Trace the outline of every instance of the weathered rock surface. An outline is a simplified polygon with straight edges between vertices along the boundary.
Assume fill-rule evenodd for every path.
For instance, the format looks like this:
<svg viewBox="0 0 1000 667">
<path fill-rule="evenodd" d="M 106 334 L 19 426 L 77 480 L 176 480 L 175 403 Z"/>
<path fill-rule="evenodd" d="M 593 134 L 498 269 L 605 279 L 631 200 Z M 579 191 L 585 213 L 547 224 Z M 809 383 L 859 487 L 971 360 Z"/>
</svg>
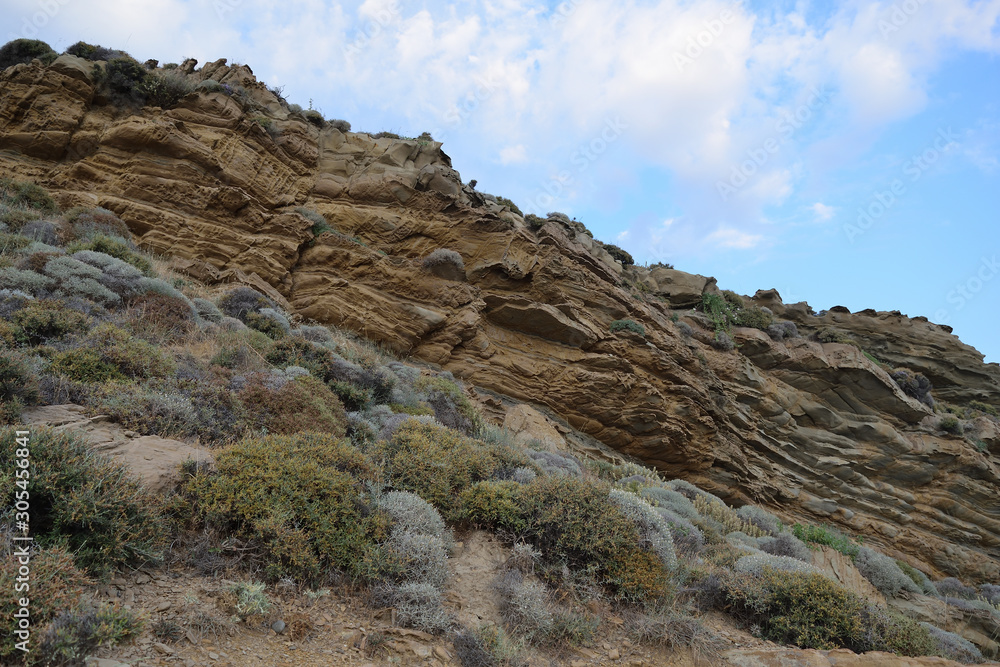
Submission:
<svg viewBox="0 0 1000 667">
<path fill-rule="evenodd" d="M 201 463 L 212 463 L 215 457 L 208 450 L 179 441 L 155 436 L 142 436 L 123 429 L 102 416 L 87 417 L 82 406 L 72 404 L 32 407 L 23 412 L 23 422 L 32 426 L 47 426 L 59 431 L 70 431 L 80 434 L 98 451 L 121 461 L 154 492 L 164 494 L 174 490 L 181 480 L 181 465 L 186 461 L 191 460 Z"/>
<path fill-rule="evenodd" d="M 698 316 L 684 318 L 696 335 L 682 336 L 666 305 L 690 306 L 715 280 L 668 269 L 623 268 L 575 223 L 554 216 L 533 232 L 519 218 L 464 185 L 438 142 L 398 140 L 317 127 L 284 108 L 244 67 L 182 65 L 193 79 L 241 82 L 281 132 L 274 140 L 234 99 L 221 93 L 193 93 L 170 111 L 148 108 L 126 117 L 98 103 L 89 71 L 62 57 L 51 66 L 21 65 L 0 73 L 0 174 L 33 179 L 51 190 L 62 205 L 101 205 L 121 215 L 145 248 L 174 257 L 192 275 L 204 281 L 254 284 L 302 315 L 354 330 L 395 350 L 444 367 L 475 386 L 548 411 L 587 437 L 702 485 L 732 502 L 760 502 L 789 520 L 831 522 L 864 535 L 872 545 L 937 577 L 954 574 L 972 581 L 1000 581 L 1000 467 L 996 423 L 982 425 L 984 449 L 928 425 L 929 409 L 901 393 L 885 372 L 853 347 L 798 339 L 777 342 L 755 329 L 736 330 L 739 351 L 719 352 L 709 346 Z M 878 357 L 929 376 L 937 397 L 960 405 L 972 399 L 1000 405 L 1000 370 L 941 326 L 891 313 L 833 311 L 815 316 L 806 304 L 784 305 L 774 290 L 757 294 L 757 301 L 808 334 L 829 326 L 842 328 Z M 441 279 L 421 267 L 421 259 L 438 247 L 457 251 L 465 261 L 465 280 Z M 338 231 L 313 238 L 310 221 L 294 210 L 302 205 L 322 213 Z M 626 318 L 642 323 L 647 335 L 608 332 L 611 321 Z"/>
</svg>

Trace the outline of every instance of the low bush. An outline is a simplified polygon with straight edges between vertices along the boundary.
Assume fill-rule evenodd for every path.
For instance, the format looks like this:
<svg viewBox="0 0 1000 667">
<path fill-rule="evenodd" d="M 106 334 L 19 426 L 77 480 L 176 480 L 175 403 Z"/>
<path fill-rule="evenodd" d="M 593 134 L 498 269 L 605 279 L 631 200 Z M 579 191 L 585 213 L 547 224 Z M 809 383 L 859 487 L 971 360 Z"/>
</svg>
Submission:
<svg viewBox="0 0 1000 667">
<path fill-rule="evenodd" d="M 900 368 L 892 371 L 890 376 L 906 395 L 912 397 L 929 406 L 933 406 L 934 402 L 931 393 L 933 387 L 930 381 L 923 375 L 904 368 Z"/>
<path fill-rule="evenodd" d="M 781 529 L 781 523 L 777 517 L 763 509 L 755 505 L 746 505 L 735 510 L 736 514 L 759 528 L 766 534 L 771 535 L 777 535 Z"/>
<path fill-rule="evenodd" d="M 609 330 L 613 333 L 621 331 L 628 331 L 637 334 L 641 336 L 645 336 L 645 329 L 641 324 L 629 319 L 624 319 L 622 320 L 616 320 L 611 323 Z"/>
<path fill-rule="evenodd" d="M 673 572 L 677 567 L 677 561 L 670 526 L 664 518 L 654 510 L 652 506 L 635 494 L 618 489 L 611 489 L 609 498 L 637 529 L 641 538 L 641 545 L 654 553 L 668 572 Z"/>
<path fill-rule="evenodd" d="M 792 531 L 795 536 L 804 542 L 828 546 L 852 559 L 857 556 L 860 546 L 841 532 L 831 527 L 825 526 L 804 525 L 796 523 L 792 527 Z"/>
<path fill-rule="evenodd" d="M 81 665 L 99 647 L 116 645 L 138 636 L 144 627 L 144 621 L 130 609 L 103 604 L 83 606 L 65 611 L 55 618 L 45 631 L 40 642 L 39 653 L 45 656 L 46 664 L 53 665 Z"/>
<path fill-rule="evenodd" d="M 516 535 L 524 532 L 528 527 L 527 519 L 522 514 L 521 499 L 523 494 L 522 484 L 511 480 L 478 481 L 462 491 L 460 498 L 460 517 L 478 527 Z"/>
<path fill-rule="evenodd" d="M 303 207 L 299 207 L 294 210 L 312 223 L 312 231 L 314 238 L 324 233 L 336 231 L 324 216 L 313 210 Z"/>
<path fill-rule="evenodd" d="M 425 396 L 426 403 L 433 409 L 435 418 L 439 423 L 468 435 L 475 435 L 482 429 L 482 419 L 477 410 L 460 386 L 456 382 L 440 376 L 420 376 L 414 384 L 414 388 Z"/>
<path fill-rule="evenodd" d="M 965 664 L 980 664 L 986 660 L 979 649 L 971 642 L 953 632 L 946 631 L 927 623 L 921 623 L 928 633 L 935 646 L 933 653 L 954 661 Z"/>
<path fill-rule="evenodd" d="M 801 337 L 794 322 L 788 321 L 781 321 L 766 327 L 766 331 L 773 340 L 781 340 Z"/>
<path fill-rule="evenodd" d="M 735 349 L 736 345 L 730 335 L 725 332 L 716 332 L 715 337 L 712 339 L 711 344 L 714 348 L 723 351 L 731 351 Z"/>
<path fill-rule="evenodd" d="M 453 623 L 452 617 L 442 605 L 442 592 L 437 588 L 427 583 L 407 583 L 391 590 L 388 596 L 388 600 L 395 608 L 400 625 L 431 633 L 441 633 L 447 630 Z"/>
<path fill-rule="evenodd" d="M 410 418 L 392 434 L 390 440 L 375 444 L 373 455 L 384 457 L 384 474 L 395 489 L 413 492 L 432 504 L 448 518 L 458 517 L 460 510 L 459 494 L 475 482 L 487 480 L 502 468 L 512 469 L 526 462 L 515 450 L 497 447 L 489 448 L 450 429 L 422 424 L 414 418 Z"/>
<path fill-rule="evenodd" d="M 907 591 L 913 593 L 920 593 L 921 589 L 901 570 L 894 560 L 867 547 L 860 547 L 854 560 L 854 564 L 862 575 L 877 589 L 887 597 L 897 597 L 901 591 Z"/>
<path fill-rule="evenodd" d="M 826 327 L 817 332 L 816 339 L 822 343 L 834 343 L 851 345 L 860 349 L 859 343 L 853 339 L 849 333 L 845 331 L 831 327 Z"/>
<path fill-rule="evenodd" d="M 21 595 L 16 593 L 19 564 L 9 532 L 0 536 L 0 586 L 10 593 L 0 597 L 0 628 L 6 640 L 0 646 L 0 660 L 5 664 L 23 664 L 25 658 L 40 653 L 39 643 L 45 628 L 64 611 L 76 608 L 84 597 L 84 587 L 91 583 L 88 578 L 74 563 L 73 556 L 64 547 L 32 548 L 30 555 L 30 590 L 20 593 L 29 593 L 31 621 L 30 637 L 18 636 L 18 620 L 14 615 L 19 609 L 18 602 Z M 15 647 L 15 643 L 27 639 L 30 653 L 24 654 Z"/>
<path fill-rule="evenodd" d="M 377 507 L 391 516 L 397 525 L 417 533 L 443 538 L 447 535 L 445 523 L 436 509 L 416 494 L 403 491 L 393 491 L 379 496 L 376 502 Z"/>
<path fill-rule="evenodd" d="M 949 577 L 936 582 L 935 586 L 941 596 L 944 596 L 969 600 L 974 600 L 977 596 L 977 591 L 974 587 L 966 585 L 956 578 Z"/>
<path fill-rule="evenodd" d="M 12 321 L 19 329 L 19 337 L 23 337 L 27 344 L 36 345 L 63 338 L 69 335 L 86 331 L 90 321 L 86 315 L 66 307 L 64 303 L 56 300 L 30 300 L 22 308 L 12 315 Z"/>
<path fill-rule="evenodd" d="M 84 240 L 78 240 L 68 243 L 65 248 L 67 253 L 74 254 L 83 251 L 90 251 L 104 254 L 120 260 L 134 267 L 147 277 L 156 277 L 151 261 L 137 252 L 131 245 L 120 238 L 101 233 L 92 233 Z"/>
<path fill-rule="evenodd" d="M 195 84 L 180 72 L 149 72 L 138 88 L 143 96 L 145 105 L 167 109 L 175 108 L 185 96 L 195 91 Z"/>
<path fill-rule="evenodd" d="M 964 431 L 964 428 L 961 422 L 956 418 L 952 416 L 947 416 L 940 419 L 938 426 L 941 430 L 954 435 L 962 435 Z"/>
<path fill-rule="evenodd" d="M 867 604 L 864 599 L 818 573 L 783 571 L 764 566 L 760 571 L 724 573 L 722 583 L 729 609 L 746 622 L 758 625 L 763 638 L 782 643 L 823 650 L 845 647 L 859 652 L 877 650 L 896 652 L 906 655 L 926 655 L 932 651 L 926 630 L 921 638 L 919 626 Z"/>
<path fill-rule="evenodd" d="M 185 337 L 195 326 L 195 313 L 187 300 L 156 293 L 147 293 L 131 301 L 129 311 L 142 326 L 146 337 L 156 341 L 170 342 Z M 133 330 L 140 334 L 139 327 L 134 326 Z"/>
<path fill-rule="evenodd" d="M 270 436 L 245 439 L 218 452 L 214 472 L 196 472 L 185 484 L 185 493 L 192 500 L 196 515 L 211 525 L 253 546 L 264 574 L 272 581 L 288 576 L 304 582 L 319 584 L 331 576 L 330 568 L 354 575 L 375 543 L 386 538 L 386 527 L 376 514 L 364 515 L 359 500 L 362 482 L 370 478 L 372 471 L 364 456 L 346 441 L 328 435 L 311 433 L 291 436 Z"/>
<path fill-rule="evenodd" d="M 288 321 L 285 317 L 273 309 L 265 308 L 258 312 L 248 312 L 245 316 L 244 320 L 248 327 L 263 333 L 273 340 L 278 340 L 288 335 L 290 328 Z"/>
<path fill-rule="evenodd" d="M 766 331 L 774 322 L 773 314 L 769 310 L 755 306 L 750 306 L 739 309 L 735 314 L 735 319 L 734 324 L 737 326 L 754 328 Z"/>
<path fill-rule="evenodd" d="M 143 340 L 131 336 L 128 332 L 109 323 L 103 323 L 91 330 L 77 348 L 62 353 L 71 358 L 79 355 L 96 354 L 100 361 L 113 367 L 125 378 L 140 379 L 171 376 L 176 368 L 176 362 L 159 348 Z"/>
<path fill-rule="evenodd" d="M 249 287 L 241 286 L 231 290 L 218 300 L 218 306 L 225 315 L 239 319 L 244 321 L 247 314 L 251 312 L 257 312 L 265 308 L 276 308 L 276 304 L 264 295 Z"/>
<path fill-rule="evenodd" d="M 547 604 L 545 586 L 536 581 L 526 581 L 523 574 L 518 569 L 510 569 L 501 573 L 494 582 L 493 588 L 497 595 L 498 610 L 508 631 L 529 641 L 545 640 L 551 634 L 554 624 L 553 615 Z"/>
<path fill-rule="evenodd" d="M 48 44 L 40 40 L 20 38 L 6 43 L 0 49 L 0 71 L 17 64 L 28 63 L 37 58 L 47 65 L 54 61 L 58 55 Z"/>
<path fill-rule="evenodd" d="M 926 595 L 934 597 L 941 597 L 935 586 L 924 573 L 914 568 L 904 561 L 896 559 L 896 563 L 902 572 L 911 579 L 922 592 Z"/>
<path fill-rule="evenodd" d="M 642 644 L 662 645 L 676 649 L 688 649 L 692 651 L 697 665 L 699 658 L 707 658 L 710 664 L 721 664 L 721 652 L 726 642 L 700 619 L 676 609 L 665 609 L 639 613 L 629 619 L 629 631 L 634 640 Z"/>
<path fill-rule="evenodd" d="M 495 198 L 498 204 L 508 207 L 512 212 L 524 218 L 524 215 L 520 208 L 511 200 L 505 197 L 499 196 Z"/>
<path fill-rule="evenodd" d="M 254 428 L 267 433 L 290 435 L 305 430 L 329 433 L 337 437 L 345 436 L 347 419 L 343 406 L 331 389 L 312 376 L 276 379 L 272 373 L 255 373 L 247 377 L 244 386 L 236 393 L 242 404 L 253 407 L 247 414 L 248 423 Z"/>
<path fill-rule="evenodd" d="M 104 236 L 124 244 L 132 253 L 138 249 L 130 241 L 130 231 L 126 224 L 115 214 L 110 210 L 99 207 L 92 208 L 80 207 L 73 207 L 64 216 L 70 231 L 70 237 L 67 241 L 92 239 L 100 236 Z"/>
<path fill-rule="evenodd" d="M 604 250 L 610 254 L 612 258 L 620 262 L 624 266 L 630 266 L 635 264 L 634 260 L 631 254 L 616 245 L 610 244 L 604 244 L 603 246 Z"/>
<path fill-rule="evenodd" d="M 63 545 L 71 551 L 78 566 L 92 574 L 104 574 L 123 565 L 138 565 L 160 559 L 165 533 L 158 498 L 147 491 L 124 465 L 94 452 L 84 438 L 37 427 L 32 429 L 30 443 L 32 474 L 27 488 L 31 499 L 31 523 L 35 541 L 42 546 Z M 22 449 L 13 428 L 1 428 L 0 433 L 0 462 L 7 473 L 2 488 L 4 506 L 12 507 L 17 488 L 14 484 L 15 458 L 22 458 L 17 452 Z"/>
<path fill-rule="evenodd" d="M 37 374 L 30 359 L 25 355 L 14 350 L 0 349 L 0 419 L 5 424 L 13 424 L 18 422 L 23 408 L 36 402 L 38 398 L 38 385 Z"/>
<path fill-rule="evenodd" d="M 735 572 L 759 574 L 766 568 L 779 571 L 807 573 L 820 573 L 817 569 L 799 559 L 789 557 L 758 552 L 745 555 L 739 558 L 732 567 Z"/>
<path fill-rule="evenodd" d="M 7 178 L 0 178 L 0 202 L 6 206 L 32 210 L 42 213 L 55 213 L 58 209 L 54 200 L 44 189 L 32 182 L 24 181 L 17 181 Z"/>
<path fill-rule="evenodd" d="M 706 494 L 696 496 L 693 503 L 700 515 L 719 523 L 724 529 L 725 533 L 740 532 L 754 538 L 760 537 L 767 533 L 754 523 L 744 518 L 717 498 L 709 499 Z"/>
<path fill-rule="evenodd" d="M 108 48 L 98 45 L 93 45 L 80 41 L 67 48 L 66 53 L 82 58 L 93 61 L 107 61 L 129 55 L 123 51 Z"/>
<path fill-rule="evenodd" d="M 448 279 L 457 280 L 464 279 L 465 275 L 465 267 L 464 262 L 460 254 L 452 250 L 448 249 L 438 248 L 430 253 L 422 260 L 421 265 L 436 276 Z"/>
<path fill-rule="evenodd" d="M 806 545 L 792 534 L 787 532 L 782 532 L 772 537 L 764 537 L 758 540 L 758 546 L 760 550 L 768 554 L 796 559 L 807 563 L 811 563 L 812 557 L 811 553 Z"/>
</svg>

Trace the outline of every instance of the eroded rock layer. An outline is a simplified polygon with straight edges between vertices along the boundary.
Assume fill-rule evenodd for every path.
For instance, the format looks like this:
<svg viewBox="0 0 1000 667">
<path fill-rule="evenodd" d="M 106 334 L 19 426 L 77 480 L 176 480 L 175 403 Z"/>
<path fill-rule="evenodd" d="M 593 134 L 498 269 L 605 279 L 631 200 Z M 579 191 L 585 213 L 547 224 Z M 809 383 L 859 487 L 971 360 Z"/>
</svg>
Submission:
<svg viewBox="0 0 1000 667">
<path fill-rule="evenodd" d="M 602 444 L 704 486 L 731 502 L 760 502 L 790 520 L 834 522 L 935 576 L 957 575 L 973 581 L 1000 580 L 1000 440 L 995 422 L 981 418 L 964 438 L 937 430 L 932 409 L 904 394 L 884 370 L 854 346 L 797 338 L 775 341 L 757 329 L 735 329 L 738 351 L 719 352 L 709 344 L 712 334 L 703 316 L 691 312 L 675 323 L 671 309 L 697 304 L 703 291 L 716 291 L 715 280 L 665 268 L 623 268 L 577 224 L 554 217 L 533 230 L 517 215 L 462 183 L 439 143 L 428 140 L 398 140 L 318 126 L 283 106 L 245 67 L 187 62 L 179 69 L 191 78 L 243 85 L 272 122 L 272 133 L 225 92 L 191 93 L 174 109 L 145 108 L 131 115 L 114 109 L 98 96 L 88 62 L 64 55 L 47 68 L 36 62 L 0 73 L 0 175 L 33 179 L 53 192 L 62 206 L 103 206 L 120 215 L 148 250 L 175 257 L 179 266 L 202 281 L 252 283 L 303 316 L 349 328 L 404 354 L 441 365 L 476 387 L 538 407 Z M 832 326 L 847 331 L 868 353 L 926 375 L 935 384 L 935 395 L 959 406 L 973 400 L 1000 406 L 1000 370 L 941 326 L 893 313 L 831 311 L 817 316 L 804 304 L 784 305 L 774 291 L 757 293 L 756 300 L 809 334 Z M 461 254 L 465 272 L 425 269 L 421 259 L 440 247 Z M 323 214 L 336 230 L 314 238 L 313 223 L 295 210 L 303 206 Z M 644 325 L 645 334 L 609 331 L 611 321 L 628 318 Z"/>
</svg>

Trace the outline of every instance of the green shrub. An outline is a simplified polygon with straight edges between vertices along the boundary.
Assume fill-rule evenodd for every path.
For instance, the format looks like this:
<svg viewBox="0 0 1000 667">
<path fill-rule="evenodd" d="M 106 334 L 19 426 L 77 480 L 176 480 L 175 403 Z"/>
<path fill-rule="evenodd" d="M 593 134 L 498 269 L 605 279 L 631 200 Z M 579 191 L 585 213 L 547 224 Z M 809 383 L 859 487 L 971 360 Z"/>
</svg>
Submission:
<svg viewBox="0 0 1000 667">
<path fill-rule="evenodd" d="M 453 518 L 459 515 L 459 494 L 474 483 L 488 479 L 499 470 L 523 465 L 523 459 L 513 450 L 498 447 L 490 448 L 447 428 L 419 423 L 416 419 L 411 419 L 401 425 L 387 442 L 378 443 L 372 455 L 384 457 L 384 474 L 395 489 L 413 492 L 439 509 L 446 518 Z"/>
<path fill-rule="evenodd" d="M 30 361 L 24 354 L 13 350 L 0 349 L 0 406 L 0 416 L 4 423 L 15 423 L 19 420 L 23 407 L 35 403 L 38 398 L 38 387 L 37 374 Z"/>
<path fill-rule="evenodd" d="M 941 430 L 956 435 L 961 435 L 964 430 L 960 421 L 956 417 L 948 416 L 941 419 L 938 425 Z"/>
<path fill-rule="evenodd" d="M 523 213 L 515 203 L 511 200 L 505 197 L 497 196 L 496 200 L 499 205 L 508 207 L 512 212 L 522 217 L 524 217 Z"/>
<path fill-rule="evenodd" d="M 912 593 L 921 593 L 921 588 L 901 570 L 894 560 L 867 547 L 860 547 L 854 559 L 855 565 L 861 574 L 886 597 L 897 597 L 900 592 L 905 590 Z"/>
<path fill-rule="evenodd" d="M 79 41 L 68 48 L 65 53 L 93 61 L 108 61 L 117 58 L 128 56 L 124 51 L 108 48 L 98 45 L 94 45 Z"/>
<path fill-rule="evenodd" d="M 842 533 L 831 527 L 797 524 L 792 525 L 792 531 L 795 536 L 804 542 L 828 546 L 841 553 L 852 558 L 856 557 L 860 548 L 858 544 Z"/>
<path fill-rule="evenodd" d="M 114 241 L 124 242 L 133 253 L 135 249 L 130 246 L 126 239 L 130 238 L 130 231 L 126 224 L 116 215 L 112 211 L 99 207 L 92 208 L 82 207 L 74 207 L 65 213 L 65 218 L 70 231 L 70 240 L 89 239 L 104 236 Z M 106 254 L 114 254 L 105 250 Z"/>
<path fill-rule="evenodd" d="M 0 47 L 0 71 L 17 64 L 28 63 L 37 58 L 42 60 L 44 64 L 48 65 L 58 56 L 48 44 L 39 40 L 20 38 L 11 41 Z"/>
<path fill-rule="evenodd" d="M 85 240 L 77 240 L 70 243 L 66 246 L 66 252 L 70 254 L 86 250 L 102 253 L 123 261 L 133 266 L 148 277 L 156 277 L 151 261 L 134 251 L 127 243 L 108 235 L 102 234 L 96 234 Z"/>
<path fill-rule="evenodd" d="M 538 230 L 545 224 L 547 220 L 538 216 L 534 214 L 529 214 L 525 217 L 525 221 L 529 228 L 533 230 Z"/>
<path fill-rule="evenodd" d="M 612 333 L 620 331 L 629 331 L 637 334 L 641 336 L 645 336 L 645 330 L 642 325 L 630 319 L 624 319 L 622 320 L 616 320 L 612 322 L 609 328 Z"/>
<path fill-rule="evenodd" d="M 461 518 L 480 528 L 507 531 L 513 534 L 522 534 L 527 528 L 527 519 L 522 513 L 523 485 L 515 481 L 503 480 L 478 482 L 463 490 L 460 496 L 461 510 Z"/>
<path fill-rule="evenodd" d="M 892 371 L 890 376 L 906 395 L 910 396 L 929 406 L 933 406 L 934 402 L 931 396 L 931 392 L 933 388 L 931 382 L 923 375 L 904 368 L 900 368 Z"/>
<path fill-rule="evenodd" d="M 241 286 L 231 290 L 219 299 L 218 305 L 221 311 L 228 316 L 244 320 L 248 312 L 257 312 L 265 308 L 275 308 L 276 304 L 272 301 L 252 288 Z"/>
<path fill-rule="evenodd" d="M 90 318 L 78 311 L 67 308 L 62 302 L 54 300 L 40 300 L 28 301 L 26 306 L 15 313 L 12 318 L 13 323 L 20 329 L 21 336 L 31 345 L 37 345 L 47 341 L 64 338 L 68 335 L 85 331 L 89 324 Z"/>
<path fill-rule="evenodd" d="M 19 564 L 14 554 L 14 543 L 5 537 L 3 547 L 0 551 L 0 586 L 10 593 L 0 597 L 0 628 L 6 640 L 0 645 L 0 660 L 5 664 L 23 664 L 23 658 L 38 655 L 40 639 L 46 626 L 62 612 L 77 607 L 84 595 L 84 587 L 91 583 L 86 576 L 74 563 L 73 556 L 63 547 L 58 546 L 32 550 L 30 564 L 30 590 L 15 593 L 16 589 Z M 30 637 L 28 641 L 29 652 L 27 656 L 15 648 L 15 643 L 24 640 L 17 635 L 18 621 L 13 615 L 19 608 L 17 604 L 25 592 L 30 601 Z"/>
<path fill-rule="evenodd" d="M 460 431 L 469 435 L 474 435 L 480 432 L 483 421 L 478 411 L 457 383 L 442 376 L 420 376 L 413 385 L 416 390 L 422 392 L 426 395 L 426 402 L 433 408 L 436 420 L 446 426 Z"/>
<path fill-rule="evenodd" d="M 723 574 L 722 580 L 727 602 L 731 610 L 745 621 L 759 625 L 763 638 L 800 647 L 826 650 L 843 647 L 858 651 L 892 650 L 909 655 L 926 655 L 931 651 L 926 632 L 922 641 L 918 629 L 914 636 L 913 621 L 907 623 L 883 610 L 870 607 L 864 599 L 822 575 L 814 573 L 783 571 L 765 567 L 761 571 Z"/>
<path fill-rule="evenodd" d="M 149 72 L 139 86 L 139 91 L 144 98 L 146 105 L 168 109 L 174 108 L 184 97 L 195 91 L 195 84 L 187 78 L 185 74 L 175 72 L 167 73 Z"/>
<path fill-rule="evenodd" d="M 816 339 L 822 343 L 834 343 L 851 345 L 860 349 L 860 344 L 852 338 L 848 332 L 831 327 L 826 327 L 817 332 Z"/>
<path fill-rule="evenodd" d="M 244 371 L 262 369 L 270 363 L 283 367 L 290 365 L 305 365 L 293 363 L 284 364 L 267 361 L 264 357 L 272 342 L 266 335 L 255 330 L 246 329 L 234 331 L 230 330 L 220 332 L 216 337 L 216 341 L 220 348 L 211 360 L 211 363 L 226 368 Z"/>
<path fill-rule="evenodd" d="M 65 377 L 73 381 L 88 384 L 97 384 L 107 382 L 120 382 L 126 379 L 122 373 L 116 365 L 104 359 L 98 351 L 91 349 L 71 349 L 57 354 L 52 357 L 49 369 L 51 373 Z"/>
<path fill-rule="evenodd" d="M 138 636 L 142 630 L 145 623 L 132 610 L 102 604 L 81 607 L 65 611 L 55 618 L 42 637 L 38 652 L 45 656 L 46 664 L 69 665 L 83 664 L 84 660 L 101 646 L 112 646 Z"/>
<path fill-rule="evenodd" d="M 624 266 L 634 265 L 634 259 L 628 252 L 616 245 L 610 244 L 604 244 L 604 250 L 608 252 L 614 259 L 618 261 Z"/>
<path fill-rule="evenodd" d="M 736 326 L 754 328 L 766 331 L 774 322 L 774 318 L 772 314 L 762 308 L 755 306 L 740 308 L 736 313 L 734 322 Z"/>
<path fill-rule="evenodd" d="M 978 410 L 994 417 L 1000 417 L 1000 412 L 996 407 L 977 400 L 973 400 L 969 402 L 968 407 L 973 410 Z"/>
<path fill-rule="evenodd" d="M 120 106 L 141 106 L 145 100 L 143 85 L 148 75 L 146 67 L 129 56 L 125 55 L 113 58 L 106 63 L 101 78 L 101 82 L 108 91 L 113 102 Z"/>
<path fill-rule="evenodd" d="M 341 438 L 346 434 L 346 416 L 343 406 L 331 389 L 312 376 L 303 376 L 275 383 L 268 374 L 255 374 L 248 377 L 245 386 L 236 394 L 243 404 L 252 408 L 247 415 L 248 422 L 254 428 L 269 433 L 289 435 L 302 431 L 314 431 L 328 433 Z"/>
<path fill-rule="evenodd" d="M 156 346 L 132 336 L 128 332 L 109 323 L 103 323 L 94 328 L 82 341 L 80 347 L 65 353 L 71 358 L 83 358 L 90 354 L 96 354 L 101 361 L 115 368 L 122 377 L 139 379 L 171 376 L 176 368 L 175 362 Z"/>
<path fill-rule="evenodd" d="M 165 535 L 158 498 L 147 491 L 124 465 L 94 452 L 84 438 L 34 426 L 30 439 L 31 478 L 28 485 L 31 501 L 31 527 L 36 542 L 43 546 L 64 545 L 71 551 L 78 566 L 92 574 L 104 574 L 120 566 L 141 564 L 160 559 Z M 0 432 L 0 462 L 4 505 L 10 507 L 18 490 L 14 483 L 15 459 L 20 448 L 13 428 L 2 428 Z"/>
<path fill-rule="evenodd" d="M 34 210 L 44 213 L 54 213 L 59 209 L 52 197 L 42 188 L 31 182 L 16 181 L 3 177 L 0 181 L 0 202 L 8 206 Z"/>
<path fill-rule="evenodd" d="M 185 491 L 193 501 L 196 514 L 210 524 L 254 545 L 264 561 L 264 574 L 272 580 L 287 576 L 310 583 L 319 583 L 326 579 L 330 567 L 355 575 L 375 542 L 385 538 L 385 524 L 379 524 L 379 514 L 363 515 L 359 499 L 362 481 L 369 478 L 372 472 L 363 455 L 346 441 L 322 434 L 299 434 L 292 436 L 271 436 L 246 439 L 218 452 L 214 472 L 198 472 L 185 484 Z"/>
<path fill-rule="evenodd" d="M 135 318 L 131 326 L 132 330 L 143 337 L 156 342 L 172 342 L 188 334 L 195 326 L 195 312 L 188 301 L 159 293 L 149 292 L 132 300 L 128 312 Z"/>
</svg>

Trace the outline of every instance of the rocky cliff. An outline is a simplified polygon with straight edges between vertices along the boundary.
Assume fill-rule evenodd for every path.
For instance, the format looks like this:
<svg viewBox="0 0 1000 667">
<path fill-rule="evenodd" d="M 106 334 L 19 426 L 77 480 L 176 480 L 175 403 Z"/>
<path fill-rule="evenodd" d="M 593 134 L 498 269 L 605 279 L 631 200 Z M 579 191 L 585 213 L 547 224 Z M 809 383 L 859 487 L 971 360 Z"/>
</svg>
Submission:
<svg viewBox="0 0 1000 667">
<path fill-rule="evenodd" d="M 941 414 L 903 392 L 885 369 L 902 366 L 931 379 L 935 399 L 961 409 L 973 401 L 1000 406 L 1000 370 L 944 327 L 896 313 L 850 312 L 838 307 L 817 315 L 805 304 L 784 305 L 775 291 L 758 292 L 752 302 L 797 325 L 801 337 L 775 340 L 759 329 L 734 328 L 736 351 L 713 348 L 713 322 L 692 308 L 716 281 L 666 268 L 622 267 L 581 225 L 556 216 L 531 222 L 463 183 L 438 142 L 356 134 L 291 109 L 240 65 L 183 63 L 174 74 L 219 83 L 187 95 L 172 107 L 123 111 L 101 95 L 89 62 L 64 54 L 47 67 L 37 60 L 0 73 L 0 175 L 32 179 L 49 189 L 63 206 L 103 206 L 122 217 L 146 249 L 168 256 L 198 280 L 254 284 L 301 316 L 352 329 L 398 352 L 445 367 L 474 387 L 487 411 L 501 419 L 511 402 L 534 403 L 564 435 L 594 449 L 632 456 L 701 485 L 731 502 L 755 501 L 789 520 L 835 523 L 934 576 L 955 575 L 974 581 L 1000 581 L 1000 429 L 996 420 L 981 412 L 966 412 L 961 436 L 941 430 Z M 424 258 L 438 248 L 458 252 L 464 265 L 425 265 Z M 301 207 L 321 213 L 336 230 L 318 234 Z M 843 332 L 857 344 L 818 342 L 815 334 L 832 328 Z M 646 334 L 609 330 L 613 320 L 640 322 Z M 227 92 L 239 85 L 241 100 Z"/>
</svg>

